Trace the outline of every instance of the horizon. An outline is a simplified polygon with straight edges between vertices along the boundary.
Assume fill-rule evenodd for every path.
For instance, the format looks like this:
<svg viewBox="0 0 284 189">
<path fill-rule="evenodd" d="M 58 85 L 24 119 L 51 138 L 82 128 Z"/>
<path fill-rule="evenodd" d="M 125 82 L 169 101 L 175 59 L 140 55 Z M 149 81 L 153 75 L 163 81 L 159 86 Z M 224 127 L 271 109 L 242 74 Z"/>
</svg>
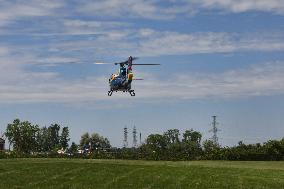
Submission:
<svg viewBox="0 0 284 189">
<path fill-rule="evenodd" d="M 58 0 L 28 1 L 20 0 L 0 1 L 0 131 L 5 132 L 6 126 L 16 118 L 46 127 L 54 122 L 69 127 L 72 141 L 78 143 L 82 134 L 95 132 L 109 139 L 112 146 L 122 147 L 123 141 L 123 128 L 127 125 L 131 131 L 135 124 L 138 133 L 142 132 L 142 139 L 153 133 L 162 133 L 169 129 L 176 128 L 182 132 L 191 128 L 202 133 L 204 140 L 213 136 L 208 132 L 211 128 L 212 116 L 216 114 L 220 132 L 218 132 L 219 141 L 222 146 L 234 146 L 239 141 L 246 143 L 262 143 L 272 139 L 282 139 L 284 135 L 284 52 L 284 2 L 280 0 L 242 0 L 238 1 L 206 0 L 181 1 L 171 0 L 162 1 L 136 0 L 111 0 L 97 1 L 85 0 L 81 3 L 74 1 Z M 118 67 L 112 66 L 94 65 L 93 62 L 118 62 L 126 60 L 130 56 L 140 57 L 134 63 L 156 63 L 162 66 L 144 67 L 133 67 L 134 76 L 145 79 L 141 81 L 134 81 L 132 85 L 137 96 L 133 97 L 126 93 L 114 93 L 111 97 L 107 96 L 109 75 L 117 71 Z"/>
</svg>

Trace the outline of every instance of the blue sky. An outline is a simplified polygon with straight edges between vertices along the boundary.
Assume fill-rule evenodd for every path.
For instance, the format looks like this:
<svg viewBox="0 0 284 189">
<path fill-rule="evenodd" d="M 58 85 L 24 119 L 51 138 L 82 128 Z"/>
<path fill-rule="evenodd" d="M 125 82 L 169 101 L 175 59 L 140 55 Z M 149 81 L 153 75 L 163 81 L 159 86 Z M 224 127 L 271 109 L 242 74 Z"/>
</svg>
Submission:
<svg viewBox="0 0 284 189">
<path fill-rule="evenodd" d="M 113 146 L 122 146 L 123 128 L 126 124 L 131 130 L 134 123 L 144 139 L 149 133 L 161 133 L 171 128 L 177 128 L 182 131 L 192 128 L 201 132 L 206 139 L 213 134 L 208 132 L 211 128 L 210 124 L 212 115 L 217 115 L 220 129 L 219 136 L 222 145 L 233 145 L 242 140 L 246 143 L 262 142 L 272 139 L 281 139 L 284 135 L 283 119 L 284 101 L 284 2 L 280 0 L 194 0 L 190 1 L 184 0 L 115 0 L 91 1 L 37 0 L 24 1 L 20 0 L 0 0 L 0 129 L 3 133 L 7 124 L 18 118 L 36 123 L 42 126 L 57 122 L 70 128 L 72 141 L 78 142 L 81 135 L 85 132 L 97 132 L 109 138 Z M 134 67 L 134 73 L 137 78 L 142 78 L 146 80 L 133 83 L 137 96 L 133 98 L 126 94 L 117 93 L 111 97 L 107 97 L 109 75 L 118 68 L 111 66 L 93 65 L 97 61 L 114 62 L 126 60 L 129 55 L 141 57 L 136 63 L 161 63 L 160 67 Z"/>
</svg>

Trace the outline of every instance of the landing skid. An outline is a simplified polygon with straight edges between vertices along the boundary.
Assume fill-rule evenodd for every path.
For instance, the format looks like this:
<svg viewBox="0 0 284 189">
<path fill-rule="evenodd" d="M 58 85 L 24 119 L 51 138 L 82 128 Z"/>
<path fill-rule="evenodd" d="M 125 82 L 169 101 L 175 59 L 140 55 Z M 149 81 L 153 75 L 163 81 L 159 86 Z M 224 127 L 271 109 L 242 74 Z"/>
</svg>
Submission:
<svg viewBox="0 0 284 189">
<path fill-rule="evenodd" d="M 131 96 L 135 96 L 135 94 L 134 90 L 129 90 L 129 92 Z"/>
<path fill-rule="evenodd" d="M 134 90 L 130 90 L 128 91 L 131 96 L 135 96 L 135 94 Z M 109 90 L 111 91 L 108 91 L 108 96 L 112 96 L 113 90 Z M 124 90 L 123 92 L 125 92 Z M 117 91 L 116 90 L 116 92 L 117 92 Z"/>
<path fill-rule="evenodd" d="M 112 96 L 113 91 L 111 90 L 112 91 L 108 91 L 108 96 Z"/>
</svg>

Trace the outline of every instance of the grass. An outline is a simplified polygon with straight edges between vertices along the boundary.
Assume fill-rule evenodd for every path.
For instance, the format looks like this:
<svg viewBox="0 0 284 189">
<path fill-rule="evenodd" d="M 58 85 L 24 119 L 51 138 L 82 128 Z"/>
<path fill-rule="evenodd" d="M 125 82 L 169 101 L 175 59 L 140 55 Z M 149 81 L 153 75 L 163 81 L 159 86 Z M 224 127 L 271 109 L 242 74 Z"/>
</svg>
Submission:
<svg viewBox="0 0 284 189">
<path fill-rule="evenodd" d="M 0 160 L 0 188 L 8 189 L 9 188 L 26 188 L 30 189 L 35 188 L 104 188 L 118 189 L 137 188 L 168 188 L 172 189 L 177 188 L 228 188 L 232 189 L 237 188 L 253 188 L 257 189 L 266 188 L 276 189 L 280 188 L 284 188 L 284 162 L 249 162 L 215 161 L 191 161 L 187 162 L 147 161 L 106 160 L 54 159 L 9 159 L 7 160 Z"/>
</svg>

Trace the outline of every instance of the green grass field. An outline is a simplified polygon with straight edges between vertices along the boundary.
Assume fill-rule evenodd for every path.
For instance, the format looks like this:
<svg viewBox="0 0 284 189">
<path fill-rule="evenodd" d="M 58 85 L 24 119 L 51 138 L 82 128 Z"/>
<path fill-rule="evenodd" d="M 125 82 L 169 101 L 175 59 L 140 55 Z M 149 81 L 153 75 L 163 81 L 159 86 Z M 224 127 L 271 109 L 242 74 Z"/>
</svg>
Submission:
<svg viewBox="0 0 284 189">
<path fill-rule="evenodd" d="M 111 189 L 119 188 L 123 189 L 132 188 L 191 188 L 231 188 L 257 188 L 255 189 L 268 188 L 275 189 L 280 188 L 284 188 L 284 162 L 242 162 L 220 161 L 200 161 L 178 162 L 168 162 L 162 161 L 158 162 L 148 161 L 99 160 L 59 159 L 15 159 L 3 160 L 0 160 L 0 188 L 6 189 L 11 188 L 26 188 L 30 189 L 35 188 L 113 188 Z"/>
</svg>

